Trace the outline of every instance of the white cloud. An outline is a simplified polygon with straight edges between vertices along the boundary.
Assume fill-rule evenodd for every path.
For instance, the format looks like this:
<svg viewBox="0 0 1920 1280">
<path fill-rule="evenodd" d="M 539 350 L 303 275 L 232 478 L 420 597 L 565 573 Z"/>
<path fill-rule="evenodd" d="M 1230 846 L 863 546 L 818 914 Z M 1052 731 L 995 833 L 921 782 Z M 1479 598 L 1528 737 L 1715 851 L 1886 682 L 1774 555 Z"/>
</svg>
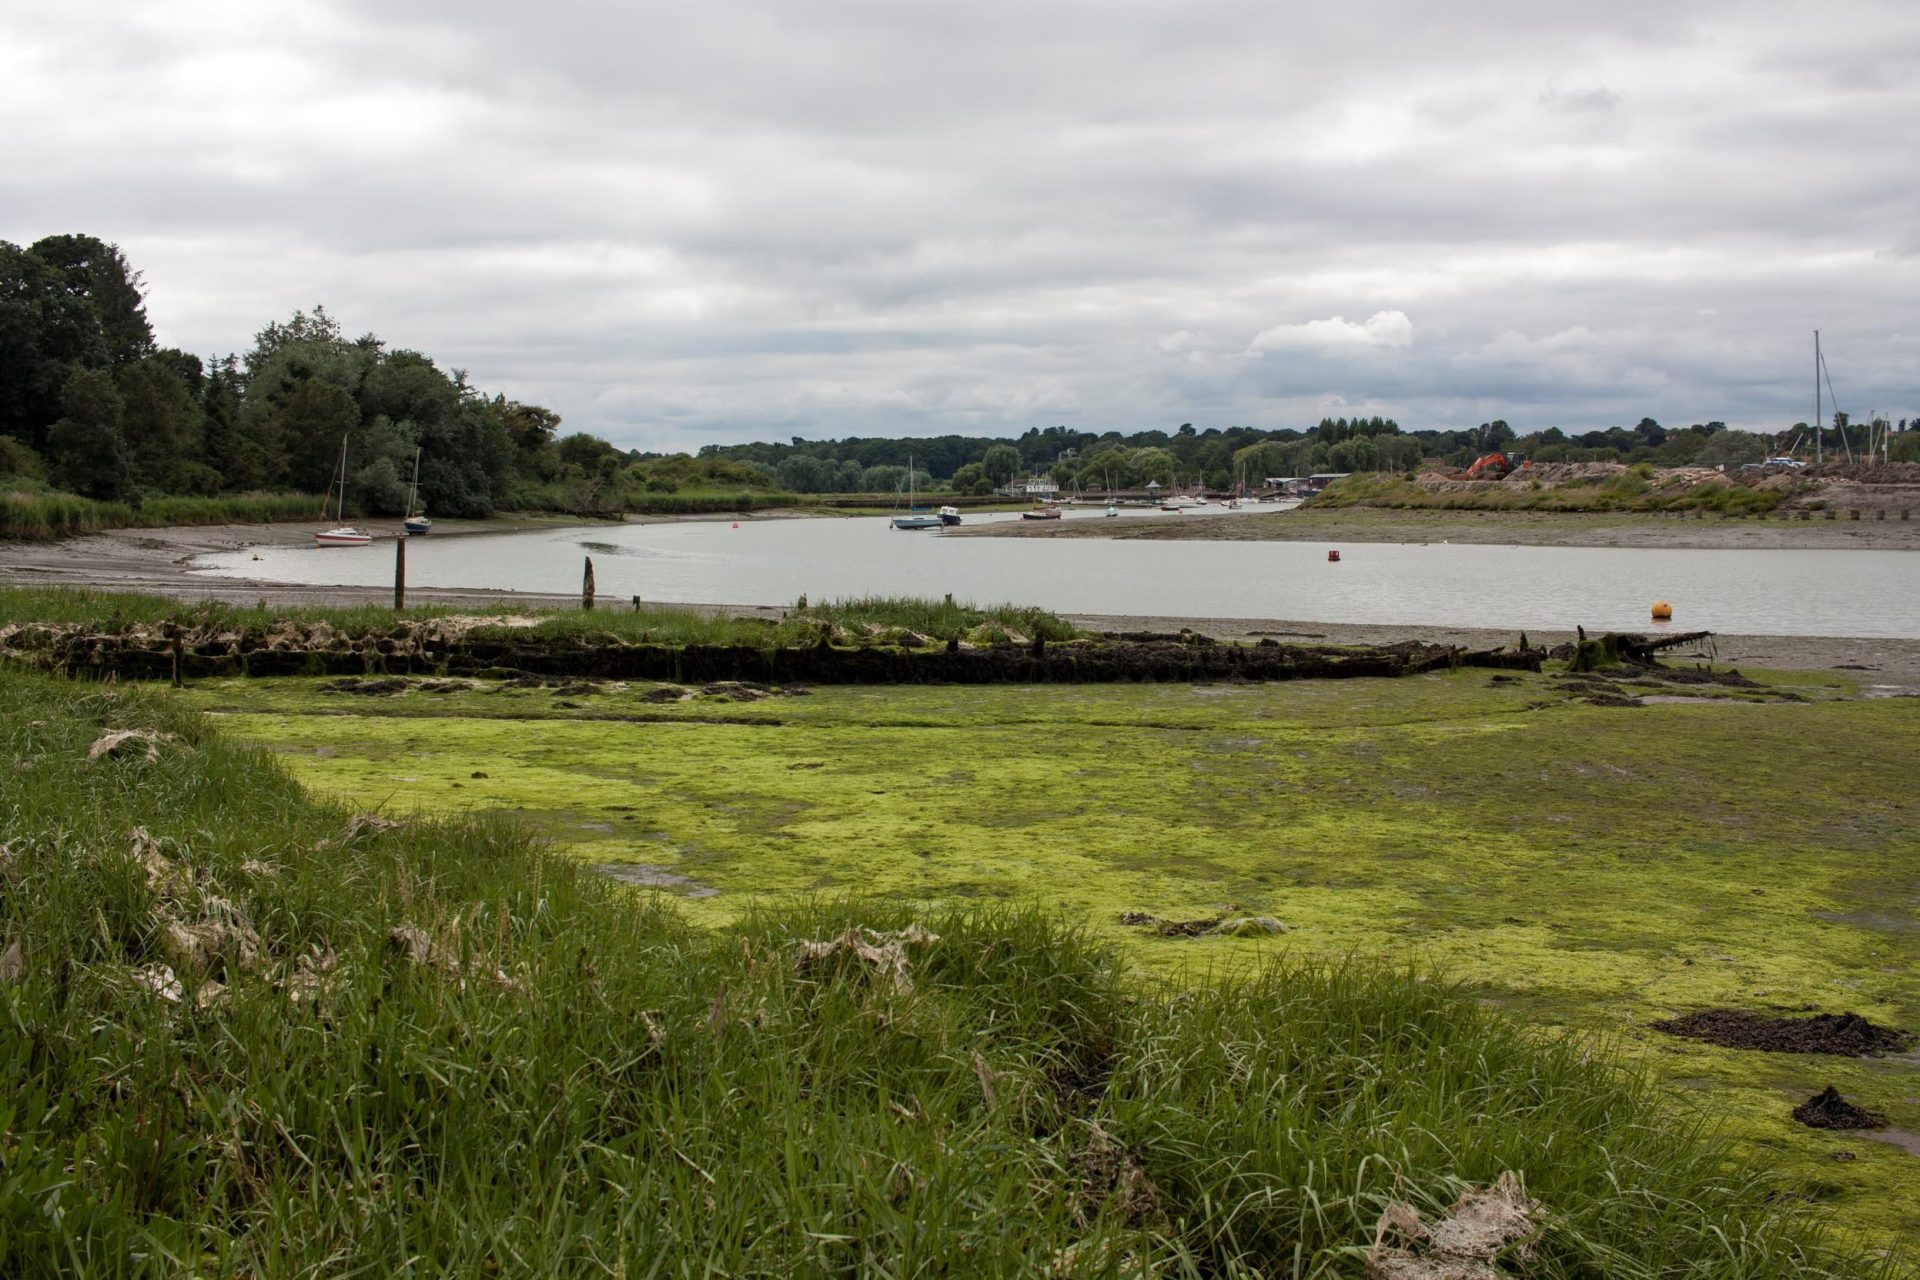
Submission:
<svg viewBox="0 0 1920 1280">
<path fill-rule="evenodd" d="M 1262 331 L 1253 338 L 1249 348 L 1256 351 L 1311 351 L 1327 353 L 1406 348 L 1413 343 L 1414 326 L 1403 310 L 1380 310 L 1362 322 L 1349 322 L 1339 315 L 1298 324 L 1276 326 Z"/>
</svg>

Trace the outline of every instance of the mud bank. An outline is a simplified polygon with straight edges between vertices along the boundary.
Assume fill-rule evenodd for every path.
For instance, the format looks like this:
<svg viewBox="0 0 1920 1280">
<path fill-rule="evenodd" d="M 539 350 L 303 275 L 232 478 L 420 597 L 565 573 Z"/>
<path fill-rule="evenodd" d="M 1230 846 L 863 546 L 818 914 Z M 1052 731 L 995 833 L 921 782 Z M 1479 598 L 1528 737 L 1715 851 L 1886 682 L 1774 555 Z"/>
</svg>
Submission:
<svg viewBox="0 0 1920 1280">
<path fill-rule="evenodd" d="M 1699 550 L 1746 549 L 1753 550 L 1920 549 L 1920 491 L 1897 500 L 1853 498 L 1857 506 L 1741 518 L 1688 514 L 1422 510 L 1367 508 L 1302 509 L 1222 515 L 1167 513 L 1153 520 L 1024 522 L 963 527 L 944 536 L 1155 540 L 1305 541 L 1616 547 Z"/>
<path fill-rule="evenodd" d="M 1051 644 L 1039 640 L 976 645 L 927 641 L 927 645 L 821 643 L 808 647 L 761 648 L 744 645 L 665 645 L 624 642 L 613 636 L 515 636 L 496 626 L 476 630 L 473 619 L 434 618 L 354 634 L 323 623 L 282 622 L 263 629 L 219 630 L 140 624 L 114 630 L 31 624 L 0 628 L 0 655 L 42 669 L 73 675 L 145 679 L 338 675 L 540 676 L 703 683 L 750 680 L 772 684 L 1051 684 L 1290 680 L 1402 676 L 1462 667 L 1539 671 L 1542 652 L 1505 649 L 1470 650 L 1413 642 L 1356 649 L 1281 644 L 1269 637 L 1253 644 L 1222 643 L 1197 633 L 1125 633 Z"/>
</svg>

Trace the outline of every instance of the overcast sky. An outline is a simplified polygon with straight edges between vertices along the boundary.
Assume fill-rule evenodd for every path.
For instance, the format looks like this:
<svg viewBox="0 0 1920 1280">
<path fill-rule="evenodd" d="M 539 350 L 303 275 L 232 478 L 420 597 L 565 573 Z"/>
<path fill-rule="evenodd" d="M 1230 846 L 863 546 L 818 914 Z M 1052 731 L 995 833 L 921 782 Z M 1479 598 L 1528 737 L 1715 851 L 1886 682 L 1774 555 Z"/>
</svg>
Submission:
<svg viewBox="0 0 1920 1280">
<path fill-rule="evenodd" d="M 1265 0 L 996 0 L 586 4 L 570 0 L 0 3 L 0 240 L 82 231 L 118 243 L 145 275 L 159 339 L 204 354 L 246 348 L 264 322 L 322 302 L 352 334 L 370 331 L 624 445 L 660 450 L 787 435 L 1017 433 L 1029 427 L 1307 426 L 1324 415 L 1389 414 L 1411 429 L 1507 419 L 1520 429 L 1709 420 L 1774 430 L 1812 415 L 1812 329 L 1821 328 L 1842 409 L 1920 415 L 1920 4 L 1894 3 L 1288 4 Z"/>
</svg>

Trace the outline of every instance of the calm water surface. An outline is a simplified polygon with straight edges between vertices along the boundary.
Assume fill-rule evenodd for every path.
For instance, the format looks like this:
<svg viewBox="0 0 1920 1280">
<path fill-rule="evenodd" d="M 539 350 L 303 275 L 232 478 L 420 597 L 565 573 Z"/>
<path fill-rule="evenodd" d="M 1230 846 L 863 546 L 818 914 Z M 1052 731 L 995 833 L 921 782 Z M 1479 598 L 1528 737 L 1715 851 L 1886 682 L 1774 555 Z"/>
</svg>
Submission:
<svg viewBox="0 0 1920 1280">
<path fill-rule="evenodd" d="M 870 594 L 938 596 L 950 592 L 963 601 L 1033 604 L 1073 613 L 1536 628 L 1647 628 L 1649 602 L 1661 598 L 1675 605 L 1675 627 L 1736 633 L 1920 638 L 1920 553 L 1896 551 L 1692 550 L 1342 543 L 1342 563 L 1326 562 L 1327 543 L 960 538 L 891 530 L 885 517 L 689 522 L 413 540 L 408 547 L 408 581 L 414 586 L 577 592 L 585 554 L 593 557 L 600 596 L 691 603 L 786 605 L 803 593 L 816 600 Z M 391 582 L 393 555 L 384 540 L 369 548 L 274 547 L 200 557 L 195 568 L 207 574 L 306 585 L 380 586 Z M 968 524 L 1019 519 L 1010 515 L 967 515 Z M 1178 520 L 1184 515 L 1143 512 L 1120 518 Z M 1104 519 L 1098 509 L 1068 514 L 1067 519 Z"/>
</svg>

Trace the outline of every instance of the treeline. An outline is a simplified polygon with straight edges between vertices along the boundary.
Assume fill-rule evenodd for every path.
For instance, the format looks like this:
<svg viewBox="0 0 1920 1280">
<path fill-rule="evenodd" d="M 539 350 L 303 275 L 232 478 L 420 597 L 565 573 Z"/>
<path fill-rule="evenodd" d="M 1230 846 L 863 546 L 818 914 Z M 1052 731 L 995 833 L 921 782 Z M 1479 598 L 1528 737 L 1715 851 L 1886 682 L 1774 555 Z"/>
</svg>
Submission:
<svg viewBox="0 0 1920 1280">
<path fill-rule="evenodd" d="M 1018 477 L 1048 475 L 1064 486 L 1138 488 L 1152 482 L 1165 486 L 1199 484 L 1222 489 L 1242 479 L 1254 487 L 1265 477 L 1331 470 L 1411 469 L 1422 458 L 1424 446 L 1388 418 L 1327 419 L 1306 431 L 1238 426 L 1197 430 L 1189 423 L 1175 429 L 1096 433 L 1060 426 L 1030 429 L 1016 439 L 951 435 L 913 438 L 857 437 L 834 441 L 809 441 L 796 436 L 787 444 L 760 442 L 704 447 L 700 458 L 744 462 L 758 467 L 778 488 L 797 493 L 888 492 L 902 482 L 909 459 L 920 477 L 918 483 L 965 494 L 983 494 Z"/>
<path fill-rule="evenodd" d="M 390 347 L 372 333 L 349 339 L 323 306 L 262 327 L 249 351 L 206 359 L 155 343 L 139 276 L 116 246 L 85 235 L 61 235 L 25 247 L 0 241 L 0 475 L 19 509 L 9 525 L 44 521 L 53 531 L 122 524 L 162 497 L 227 498 L 236 515 L 288 503 L 239 502 L 237 494 L 315 494 L 303 509 L 315 515 L 336 474 L 343 437 L 351 446 L 344 490 L 349 513 L 396 516 L 406 508 L 417 450 L 421 503 L 436 515 L 482 517 L 503 509 L 543 509 L 595 515 L 660 505 L 660 494 L 682 494 L 681 506 L 719 489 L 735 505 L 739 491 L 772 488 L 761 470 L 723 460 L 637 459 L 590 435 L 557 436 L 561 418 L 549 409 L 482 392 L 420 352 Z M 102 505 L 66 510 L 48 490 L 63 491 Z"/>
<path fill-rule="evenodd" d="M 781 489 L 797 493 L 890 491 L 912 457 L 921 486 L 982 494 L 1021 476 L 1047 476 L 1067 488 L 1203 485 L 1220 491 L 1240 482 L 1255 488 L 1266 478 L 1333 472 L 1411 472 L 1428 460 L 1462 468 L 1489 451 L 1518 450 L 1542 462 L 1613 461 L 1661 466 L 1738 465 L 1792 449 L 1810 455 L 1815 437 L 1804 422 L 1774 436 L 1731 430 L 1718 421 L 1669 430 L 1650 417 L 1630 428 L 1614 427 L 1571 435 L 1552 427 L 1523 434 L 1499 418 L 1470 429 L 1403 431 L 1396 421 L 1379 417 L 1326 418 L 1306 429 L 1216 428 L 1094 433 L 1061 426 L 1031 429 L 1019 437 L 861 438 L 706 446 L 700 458 L 750 463 Z M 1920 461 L 1920 421 L 1852 423 L 1843 412 L 1822 434 L 1823 447 L 1834 458 L 1888 444 L 1894 460 Z"/>
</svg>

